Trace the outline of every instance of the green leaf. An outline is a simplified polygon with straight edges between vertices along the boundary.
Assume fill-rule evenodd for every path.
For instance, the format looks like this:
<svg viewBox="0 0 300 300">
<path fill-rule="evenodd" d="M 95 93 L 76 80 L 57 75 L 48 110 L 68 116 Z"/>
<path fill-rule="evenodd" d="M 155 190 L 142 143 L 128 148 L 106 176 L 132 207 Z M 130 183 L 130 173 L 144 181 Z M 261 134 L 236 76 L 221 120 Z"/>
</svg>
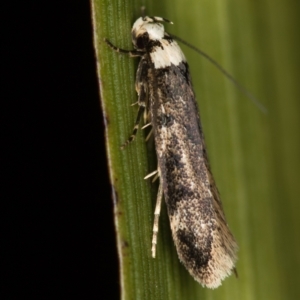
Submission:
<svg viewBox="0 0 300 300">
<path fill-rule="evenodd" d="M 299 236 L 300 186 L 299 182 L 300 125 L 299 52 L 299 3 L 295 1 L 206 0 L 182 1 L 177 0 L 151 1 L 92 0 L 92 12 L 102 108 L 106 122 L 107 155 L 114 198 L 116 233 L 120 263 L 120 274 L 122 299 L 250 299 L 300 299 L 300 289 L 298 271 L 300 264 L 300 240 Z M 140 130 L 135 141 L 122 151 L 120 147 L 131 133 L 138 108 L 129 106 L 138 99 L 134 89 L 135 73 L 138 61 L 111 51 L 103 41 L 106 37 L 119 48 L 132 49 L 130 27 L 140 15 L 140 5 L 146 5 L 148 15 L 162 16 L 173 21 L 175 25 L 166 25 L 167 31 L 177 35 L 203 50 L 216 60 L 258 98 L 268 110 L 267 114 L 263 113 L 235 87 L 212 65 L 187 47 L 182 46 L 190 65 L 213 172 L 220 192 L 228 222 L 240 246 L 237 268 L 239 277 L 230 276 L 217 291 L 203 288 L 193 279 L 179 262 L 171 237 L 169 222 L 164 205 L 161 215 L 156 259 L 151 258 L 152 225 L 157 186 L 142 178 L 155 169 L 154 147 L 144 142 L 145 133 Z"/>
</svg>

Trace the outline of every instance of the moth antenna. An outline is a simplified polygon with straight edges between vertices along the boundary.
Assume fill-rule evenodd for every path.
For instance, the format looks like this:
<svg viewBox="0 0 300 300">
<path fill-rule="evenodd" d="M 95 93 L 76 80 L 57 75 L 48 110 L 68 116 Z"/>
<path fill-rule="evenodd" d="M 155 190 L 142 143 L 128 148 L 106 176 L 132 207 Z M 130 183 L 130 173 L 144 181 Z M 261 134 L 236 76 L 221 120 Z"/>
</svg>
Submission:
<svg viewBox="0 0 300 300">
<path fill-rule="evenodd" d="M 146 15 L 145 16 L 146 7 L 145 6 L 141 6 L 140 11 L 141 9 L 141 16 L 144 20 L 144 18 Z"/>
<path fill-rule="evenodd" d="M 150 18 L 157 22 L 164 22 L 168 23 L 173 24 L 173 22 L 168 20 L 169 19 L 166 19 L 162 17 L 153 16 L 151 17 Z M 145 20 L 146 14 L 145 15 L 146 8 L 147 7 L 143 6 L 141 8 L 141 16 L 143 19 L 144 20 Z"/>
<path fill-rule="evenodd" d="M 156 22 L 165 22 L 171 24 L 173 24 L 173 22 L 169 20 L 162 17 L 152 16 L 153 17 L 149 17 Z"/>
<path fill-rule="evenodd" d="M 214 65 L 220 72 L 224 74 L 227 79 L 231 81 L 233 85 L 234 85 L 258 107 L 263 113 L 267 114 L 268 111 L 264 105 L 250 92 L 241 84 L 215 60 L 203 51 L 175 35 L 171 34 L 170 33 L 171 37 L 172 37 L 201 55 Z"/>
</svg>

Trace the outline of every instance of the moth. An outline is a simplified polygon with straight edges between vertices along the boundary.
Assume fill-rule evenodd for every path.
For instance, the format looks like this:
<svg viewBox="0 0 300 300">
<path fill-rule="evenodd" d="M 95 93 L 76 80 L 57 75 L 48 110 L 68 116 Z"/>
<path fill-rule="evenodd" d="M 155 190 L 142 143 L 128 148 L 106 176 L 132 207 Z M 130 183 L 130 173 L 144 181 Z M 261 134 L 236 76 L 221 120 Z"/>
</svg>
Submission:
<svg viewBox="0 0 300 300">
<path fill-rule="evenodd" d="M 140 57 L 135 85 L 138 96 L 138 113 L 135 125 L 131 136 L 124 146 L 133 140 L 139 127 L 140 119 L 145 111 L 153 131 L 158 164 L 158 170 L 148 175 L 158 175 L 160 181 L 154 220 L 152 246 L 152 256 L 155 257 L 158 228 L 158 222 L 162 198 L 165 199 L 173 238 L 179 258 L 193 278 L 205 287 L 212 288 L 218 287 L 224 278 L 235 272 L 238 246 L 227 224 L 219 194 L 211 172 L 206 151 L 203 133 L 188 66 L 185 56 L 172 36 L 165 32 L 162 22 L 172 22 L 160 17 L 141 16 L 134 24 L 132 28 L 132 39 L 134 50 L 129 51 L 115 47 L 109 41 L 105 40 L 110 47 L 117 52 L 128 54 L 132 57 Z"/>
</svg>

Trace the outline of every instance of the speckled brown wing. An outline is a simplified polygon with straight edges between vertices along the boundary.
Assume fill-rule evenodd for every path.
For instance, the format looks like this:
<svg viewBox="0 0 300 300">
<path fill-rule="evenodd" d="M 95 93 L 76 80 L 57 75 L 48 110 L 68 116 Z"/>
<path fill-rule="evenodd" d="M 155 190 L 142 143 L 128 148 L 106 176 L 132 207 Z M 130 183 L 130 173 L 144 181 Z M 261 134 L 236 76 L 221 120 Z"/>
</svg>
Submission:
<svg viewBox="0 0 300 300">
<path fill-rule="evenodd" d="M 153 128 L 160 178 L 168 211 L 172 233 L 179 257 L 192 276 L 201 284 L 211 288 L 219 286 L 224 278 L 232 273 L 236 260 L 237 244 L 227 225 L 216 186 L 209 168 L 201 125 L 187 63 L 183 62 L 176 66 L 172 65 L 167 68 L 156 69 L 148 66 L 148 85 L 150 97 L 149 107 L 151 114 L 151 121 Z"/>
</svg>

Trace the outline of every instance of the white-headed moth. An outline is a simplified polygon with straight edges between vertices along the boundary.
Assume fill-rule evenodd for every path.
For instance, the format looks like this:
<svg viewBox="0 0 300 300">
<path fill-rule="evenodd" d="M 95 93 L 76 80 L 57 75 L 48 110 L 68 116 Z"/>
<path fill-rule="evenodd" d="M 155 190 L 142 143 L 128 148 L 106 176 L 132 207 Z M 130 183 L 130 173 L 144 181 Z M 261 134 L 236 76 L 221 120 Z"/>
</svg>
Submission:
<svg viewBox="0 0 300 300">
<path fill-rule="evenodd" d="M 138 94 L 139 111 L 133 133 L 125 145 L 134 139 L 141 117 L 146 109 L 153 132 L 158 164 L 158 174 L 160 182 L 155 213 L 152 246 L 152 256 L 155 257 L 159 217 L 161 202 L 163 195 L 166 203 L 173 237 L 179 258 L 194 279 L 204 286 L 211 288 L 217 288 L 223 279 L 235 271 L 236 254 L 238 247 L 236 242 L 228 227 L 223 210 L 218 191 L 211 173 L 206 152 L 203 134 L 188 67 L 185 57 L 175 40 L 164 31 L 164 27 L 161 22 L 170 22 L 160 17 L 153 17 L 143 16 L 134 23 L 132 30 L 132 39 L 135 50 L 130 51 L 119 49 L 106 40 L 107 44 L 117 52 L 126 53 L 133 57 L 140 57 L 136 78 L 136 90 Z"/>
</svg>

